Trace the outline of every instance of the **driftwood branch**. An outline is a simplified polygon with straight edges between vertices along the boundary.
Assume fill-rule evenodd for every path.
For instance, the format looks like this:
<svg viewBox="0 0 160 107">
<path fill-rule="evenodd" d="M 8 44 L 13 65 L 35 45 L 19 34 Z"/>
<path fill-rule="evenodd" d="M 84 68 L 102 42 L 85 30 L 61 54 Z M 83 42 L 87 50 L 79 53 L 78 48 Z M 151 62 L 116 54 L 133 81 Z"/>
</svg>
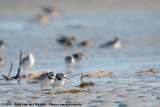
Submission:
<svg viewBox="0 0 160 107">
<path fill-rule="evenodd" d="M 9 71 L 8 77 L 9 77 L 12 70 L 12 62 L 11 62 L 10 73 Z"/>
<path fill-rule="evenodd" d="M 20 60 L 19 58 L 20 62 L 19 60 L 19 66 L 16 76 L 12 77 L 9 77 L 10 74 L 12 70 L 12 62 L 11 65 L 10 71 L 8 75 L 9 76 L 1 75 L 3 76 L 5 80 L 10 80 L 22 78 L 25 78 L 25 74 L 24 76 L 20 75 L 21 66 L 22 56 L 22 51 L 20 51 Z"/>
<path fill-rule="evenodd" d="M 19 66 L 17 74 L 15 77 L 12 77 L 15 79 L 19 78 L 20 74 L 21 67 L 22 55 L 22 51 L 20 51 L 20 60 L 19 58 L 20 62 L 19 60 Z"/>
</svg>

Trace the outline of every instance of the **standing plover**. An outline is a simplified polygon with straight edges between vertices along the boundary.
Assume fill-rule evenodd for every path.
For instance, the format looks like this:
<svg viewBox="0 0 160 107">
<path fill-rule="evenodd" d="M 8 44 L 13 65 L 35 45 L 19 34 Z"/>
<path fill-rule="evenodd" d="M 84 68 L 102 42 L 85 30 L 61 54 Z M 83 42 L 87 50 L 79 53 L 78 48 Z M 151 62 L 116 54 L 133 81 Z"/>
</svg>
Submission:
<svg viewBox="0 0 160 107">
<path fill-rule="evenodd" d="M 75 61 L 74 57 L 72 56 L 69 56 L 65 57 L 65 63 L 68 70 L 70 66 L 74 65 Z"/>
<path fill-rule="evenodd" d="M 6 43 L 2 40 L 0 40 L 0 50 L 1 50 L 5 47 Z"/>
<path fill-rule="evenodd" d="M 111 46 L 117 49 L 121 48 L 121 41 L 117 38 L 116 38 L 112 41 L 110 41 L 105 43 L 99 46 L 102 47 L 111 47 Z"/>
<path fill-rule="evenodd" d="M 90 41 L 85 40 L 87 41 L 82 41 L 82 42 L 78 44 L 78 46 L 85 47 L 92 47 L 93 45 L 94 44 Z"/>
<path fill-rule="evenodd" d="M 41 88 L 42 90 L 43 86 L 47 86 L 45 87 L 48 88 L 48 86 L 52 84 L 54 81 L 56 77 L 56 73 L 52 72 L 48 72 L 48 73 L 41 74 L 38 78 L 35 78 L 33 79 L 39 83 L 41 83 Z"/>
<path fill-rule="evenodd" d="M 72 55 L 74 58 L 76 63 L 78 63 L 83 60 L 86 56 L 85 54 L 81 53 L 76 53 Z"/>
<path fill-rule="evenodd" d="M 65 37 L 64 36 L 62 37 L 61 38 L 56 40 L 58 43 L 64 46 L 68 47 L 72 47 L 73 46 L 75 41 L 75 37 L 69 37 L 71 38 Z"/>
<path fill-rule="evenodd" d="M 2 58 L 0 58 L 0 66 L 3 66 L 4 64 L 4 59 Z"/>
<path fill-rule="evenodd" d="M 58 73 L 57 72 L 56 77 L 54 81 L 51 85 L 53 88 L 54 90 L 54 87 L 59 87 L 63 85 L 65 83 L 66 75 L 62 73 Z"/>
<path fill-rule="evenodd" d="M 32 53 L 30 53 L 26 56 L 28 57 L 23 58 L 21 64 L 24 69 L 28 69 L 34 65 L 35 61 L 34 57 Z"/>
</svg>

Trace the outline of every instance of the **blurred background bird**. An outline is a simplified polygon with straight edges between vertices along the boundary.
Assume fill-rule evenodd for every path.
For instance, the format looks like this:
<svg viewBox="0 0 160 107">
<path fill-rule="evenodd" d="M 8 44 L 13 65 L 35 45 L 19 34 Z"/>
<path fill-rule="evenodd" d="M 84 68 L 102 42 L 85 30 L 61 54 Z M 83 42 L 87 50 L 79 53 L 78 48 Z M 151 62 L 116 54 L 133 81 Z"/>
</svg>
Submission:
<svg viewBox="0 0 160 107">
<path fill-rule="evenodd" d="M 61 38 L 56 40 L 56 42 L 65 47 L 72 47 L 75 43 L 75 39 L 76 41 L 75 37 L 66 37 L 65 36 L 61 37 Z"/>
<path fill-rule="evenodd" d="M 75 64 L 75 60 L 73 56 L 66 56 L 65 59 L 65 64 L 68 71 L 70 69 L 68 68 Z"/>
<path fill-rule="evenodd" d="M 2 40 L 0 40 L 0 50 L 4 49 L 6 45 L 6 43 Z"/>
<path fill-rule="evenodd" d="M 121 48 L 121 41 L 116 37 L 113 41 L 109 41 L 99 46 L 103 48 L 108 47 L 112 47 L 117 49 Z"/>
<path fill-rule="evenodd" d="M 74 57 L 75 61 L 75 62 L 79 64 L 84 58 L 85 60 L 86 55 L 82 53 L 76 53 L 72 55 Z"/>
<path fill-rule="evenodd" d="M 2 58 L 0 58 L 0 67 L 3 66 L 4 66 L 4 59 Z"/>
<path fill-rule="evenodd" d="M 32 67 L 34 65 L 35 61 L 34 57 L 32 53 L 29 53 L 26 57 L 22 59 L 21 64 L 24 69 L 28 69 Z"/>
</svg>

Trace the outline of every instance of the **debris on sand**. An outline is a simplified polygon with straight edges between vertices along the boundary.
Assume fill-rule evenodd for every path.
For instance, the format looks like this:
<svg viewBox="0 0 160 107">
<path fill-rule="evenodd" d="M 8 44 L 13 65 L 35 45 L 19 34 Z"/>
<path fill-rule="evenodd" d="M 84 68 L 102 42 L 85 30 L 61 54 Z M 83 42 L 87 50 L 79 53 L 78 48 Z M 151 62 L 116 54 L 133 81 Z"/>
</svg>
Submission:
<svg viewBox="0 0 160 107">
<path fill-rule="evenodd" d="M 90 93 L 90 91 L 84 90 L 74 89 L 72 89 L 70 90 L 58 92 L 58 94 L 63 93 L 74 93 L 85 92 Z"/>
<path fill-rule="evenodd" d="M 88 82 L 80 82 L 82 83 L 78 86 L 81 88 L 82 88 L 95 85 L 95 83 L 90 81 Z"/>
<path fill-rule="evenodd" d="M 110 75 L 116 75 L 117 73 L 106 71 L 105 70 L 103 71 L 95 72 L 84 75 L 83 77 L 90 77 L 88 78 L 98 77 Z"/>
<path fill-rule="evenodd" d="M 150 69 L 148 70 L 136 72 L 137 74 L 140 73 L 154 73 L 156 72 L 152 69 Z"/>
</svg>

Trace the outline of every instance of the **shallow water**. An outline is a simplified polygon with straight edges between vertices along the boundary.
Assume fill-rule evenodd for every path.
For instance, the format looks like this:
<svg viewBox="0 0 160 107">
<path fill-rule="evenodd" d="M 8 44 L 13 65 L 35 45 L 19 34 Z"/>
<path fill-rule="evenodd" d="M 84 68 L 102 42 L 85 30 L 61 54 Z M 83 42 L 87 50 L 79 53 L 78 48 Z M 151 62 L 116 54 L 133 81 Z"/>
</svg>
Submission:
<svg viewBox="0 0 160 107">
<path fill-rule="evenodd" d="M 21 74 L 28 72 L 39 71 L 44 69 L 48 69 L 52 70 L 56 72 L 62 72 L 67 74 L 68 78 L 69 77 L 75 74 L 81 73 L 85 74 L 102 70 L 107 70 L 111 72 L 117 72 L 119 75 L 99 78 L 94 78 L 90 79 L 84 78 L 84 81 L 91 81 L 95 82 L 98 86 L 105 90 L 112 90 L 121 87 L 128 87 L 138 89 L 144 84 L 149 87 L 159 87 L 159 73 L 155 76 L 156 75 L 146 76 L 136 76 L 136 72 L 143 70 L 152 69 L 159 71 L 160 69 L 160 52 L 159 48 L 160 44 L 160 20 L 159 22 L 160 14 L 158 11 L 111 11 L 107 12 L 67 12 L 61 13 L 57 19 L 52 19 L 49 23 L 44 25 L 35 23 L 29 21 L 30 18 L 35 17 L 36 13 L 0 15 L 0 39 L 3 39 L 7 44 L 6 48 L 0 52 L 0 56 L 3 56 L 6 61 L 5 67 L 1 67 L 1 74 L 7 75 L 9 71 L 11 61 L 13 64 L 13 69 L 11 75 L 16 75 L 18 67 L 20 50 L 22 50 L 24 56 L 31 52 L 35 56 L 36 62 L 34 66 L 28 70 L 21 70 Z M 1 88 L 0 92 L 3 97 L 0 101 L 0 103 L 4 103 L 8 102 L 12 103 L 17 102 L 51 102 L 55 100 L 57 103 L 60 99 L 54 100 L 57 95 L 47 94 L 43 94 L 46 92 L 40 91 L 40 84 L 30 84 L 24 79 L 20 80 L 16 80 L 7 82 L 3 80 L 0 80 Z M 94 46 L 91 48 L 83 48 L 76 46 L 68 50 L 64 50 L 60 45 L 56 43 L 55 39 L 59 38 L 59 34 L 63 34 L 69 36 L 75 36 L 77 39 L 77 43 L 83 40 L 90 40 L 94 42 Z M 65 56 L 72 54 L 76 52 L 82 52 L 87 55 L 87 59 L 81 62 L 79 66 L 74 66 L 70 68 L 73 72 L 71 75 L 66 72 L 66 68 L 64 64 L 64 60 Z M 122 42 L 122 48 L 118 50 L 111 48 L 106 48 L 102 49 L 98 47 L 103 42 L 111 40 L 115 37 L 119 37 Z M 78 76 L 71 79 L 72 82 L 64 85 L 63 89 L 70 89 L 74 88 L 80 83 L 79 76 Z M 61 98 L 67 99 L 71 100 L 65 100 L 61 103 L 65 103 L 65 101 L 74 101 L 65 94 L 61 94 Z M 82 103 L 86 99 L 91 99 L 89 98 L 85 98 L 76 101 Z M 96 88 L 92 87 L 86 89 L 97 91 Z M 94 93 L 93 96 L 97 96 Z M 101 94 L 104 92 L 100 92 Z"/>
</svg>

